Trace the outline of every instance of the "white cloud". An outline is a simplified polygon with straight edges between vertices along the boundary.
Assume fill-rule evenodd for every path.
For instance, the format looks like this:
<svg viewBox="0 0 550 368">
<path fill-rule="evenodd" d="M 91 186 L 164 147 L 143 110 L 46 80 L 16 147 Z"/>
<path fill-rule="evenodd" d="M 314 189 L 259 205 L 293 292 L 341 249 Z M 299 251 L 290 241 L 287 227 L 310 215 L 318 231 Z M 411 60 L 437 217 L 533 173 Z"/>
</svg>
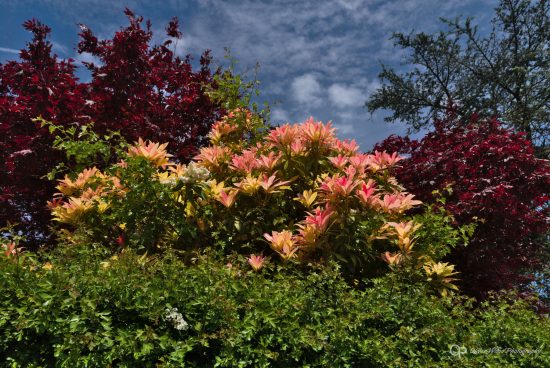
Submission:
<svg viewBox="0 0 550 368">
<path fill-rule="evenodd" d="M 314 75 L 310 73 L 295 77 L 291 85 L 292 91 L 295 98 L 297 102 L 305 104 L 309 106 L 318 106 L 322 103 L 321 92 L 321 86 Z"/>
<path fill-rule="evenodd" d="M 348 86 L 340 84 L 334 84 L 329 87 L 328 92 L 329 98 L 332 103 L 336 106 L 340 108 L 353 107 L 359 107 L 364 103 L 366 98 L 360 89 L 352 86 Z"/>
<path fill-rule="evenodd" d="M 355 132 L 355 128 L 353 124 L 334 124 L 334 126 L 337 130 L 336 131 L 338 136 L 348 136 L 348 137 L 354 133 Z"/>
<path fill-rule="evenodd" d="M 96 57 L 90 53 L 86 52 L 82 52 L 84 53 L 77 53 L 74 58 L 75 60 L 80 62 L 83 63 L 85 62 L 92 63 L 96 64 L 98 66 L 102 64 L 99 58 Z"/>
<path fill-rule="evenodd" d="M 173 47 L 174 52 L 176 56 L 184 57 L 192 53 L 191 48 L 193 44 L 193 40 L 191 36 L 187 35 L 183 35 L 181 39 L 173 38 L 169 38 L 173 41 L 171 47 Z"/>
<path fill-rule="evenodd" d="M 362 0 L 338 0 L 338 3 L 342 6 L 348 10 L 353 11 L 357 9 L 363 2 Z"/>
<path fill-rule="evenodd" d="M 53 41 L 52 42 L 52 49 L 61 53 L 62 54 L 67 55 L 68 53 L 68 48 L 65 46 L 57 42 Z"/>
<path fill-rule="evenodd" d="M 281 108 L 275 107 L 271 109 L 271 121 L 276 124 L 281 123 L 290 122 L 290 117 L 288 113 L 283 109 Z"/>
</svg>

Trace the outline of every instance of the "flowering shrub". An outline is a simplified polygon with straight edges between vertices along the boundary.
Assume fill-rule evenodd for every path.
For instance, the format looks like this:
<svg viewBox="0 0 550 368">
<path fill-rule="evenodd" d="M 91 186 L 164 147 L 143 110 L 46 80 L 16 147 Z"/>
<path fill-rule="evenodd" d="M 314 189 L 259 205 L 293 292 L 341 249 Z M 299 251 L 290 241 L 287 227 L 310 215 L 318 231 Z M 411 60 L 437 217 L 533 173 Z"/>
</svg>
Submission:
<svg viewBox="0 0 550 368">
<path fill-rule="evenodd" d="M 205 224 L 219 244 L 227 250 L 247 251 L 269 255 L 273 254 L 283 260 L 315 260 L 333 257 L 344 263 L 349 272 L 370 274 L 385 268 L 383 261 L 397 268 L 403 263 L 409 264 L 430 262 L 431 257 L 440 257 L 441 249 L 447 249 L 449 239 L 428 243 L 421 223 L 407 215 L 407 211 L 421 204 L 392 177 L 391 170 L 401 159 L 398 155 L 379 152 L 372 154 L 360 154 L 354 141 L 340 141 L 330 123 L 326 124 L 309 119 L 301 124 L 286 124 L 267 131 L 262 139 L 253 143 L 243 138 L 242 131 L 251 115 L 229 116 L 214 125 L 210 135 L 212 145 L 201 149 L 196 158 L 197 164 L 209 170 L 211 174 L 204 200 L 211 206 L 205 216 Z M 251 264 L 257 264 L 258 258 L 251 258 Z"/>
<path fill-rule="evenodd" d="M 171 156 L 166 150 L 166 145 L 139 140 L 134 146 L 130 146 L 120 161 L 103 171 L 95 167 L 84 170 L 72 178 L 68 175 L 57 184 L 58 192 L 48 204 L 56 222 L 66 225 L 59 233 L 68 242 L 96 241 L 112 247 L 122 247 L 129 244 L 135 247 L 155 251 L 164 243 L 175 247 L 192 243 L 196 238 L 197 225 L 194 221 L 192 199 L 200 188 L 196 184 L 205 180 L 209 174 L 207 170 L 192 163 L 188 165 L 175 164 L 170 161 Z"/>
<path fill-rule="evenodd" d="M 375 275 L 391 267 L 396 269 L 412 266 L 420 269 L 425 264 L 426 277 L 432 279 L 442 293 L 455 287 L 446 276 L 452 274 L 452 267 L 435 263 L 456 241 L 457 234 L 439 228 L 439 240 L 433 241 L 429 226 L 424 227 L 421 220 L 407 215 L 407 211 L 422 203 L 403 189 L 391 175 L 391 168 L 401 160 L 399 156 L 382 152 L 360 154 L 354 141 L 342 141 L 336 138 L 330 123 L 326 124 L 309 119 L 301 124 L 285 125 L 268 130 L 258 116 L 244 109 L 236 109 L 216 123 L 209 135 L 212 145 L 201 149 L 195 160 L 187 165 L 173 163 L 166 145 L 140 140 L 125 152 L 119 162 L 103 172 L 94 167 L 59 181 L 59 193 L 50 204 L 55 221 L 68 225 L 59 233 L 70 242 L 99 242 L 113 246 L 131 246 L 156 251 L 163 247 L 190 249 L 212 242 L 220 251 L 250 254 L 249 263 L 257 272 L 262 268 L 268 255 L 282 260 L 315 261 L 334 257 L 346 265 L 346 271 L 354 275 L 364 274 Z"/>
<path fill-rule="evenodd" d="M 48 38 L 51 29 L 36 20 L 26 21 L 23 26 L 33 34 L 33 39 L 20 54 L 20 60 L 0 64 L 0 227 L 8 222 L 20 224 L 18 229 L 27 234 L 26 245 L 35 248 L 48 241 L 50 216 L 45 204 L 55 191 L 45 176 L 63 160 L 63 155 L 52 147 L 53 137 L 45 126 L 32 119 L 42 116 L 60 127 L 69 129 L 93 122 L 93 130 L 102 136 L 117 129 L 126 140 L 132 142 L 142 137 L 169 143 L 173 153 L 178 160 L 187 161 L 196 153 L 196 149 L 207 142 L 206 136 L 212 124 L 219 119 L 221 108 L 208 97 L 203 87 L 214 89 L 216 85 L 210 67 L 211 58 L 207 52 L 201 56 L 199 70 L 193 70 L 190 58 L 181 58 L 174 53 L 173 42 L 182 36 L 175 18 L 168 24 L 164 42 L 154 45 L 150 22 L 145 27 L 142 19 L 126 9 L 129 25 L 116 32 L 112 39 L 100 40 L 87 26 L 81 26 L 78 52 L 94 58 L 95 63 L 84 63 L 91 74 L 90 82 L 80 82 L 76 75 L 76 64 L 72 59 L 61 60 L 52 53 L 52 45 Z"/>
<path fill-rule="evenodd" d="M 447 121 L 438 122 L 435 130 L 419 141 L 411 141 L 407 138 L 391 136 L 375 148 L 393 150 L 410 155 L 394 172 L 399 181 L 426 203 L 434 200 L 434 191 L 442 192 L 449 185 L 452 189 L 442 206 L 454 215 L 458 225 L 476 222 L 476 229 L 469 245 L 455 248 L 447 259 L 460 270 L 463 288 L 472 295 L 483 296 L 489 291 L 521 285 L 531 280 L 533 271 L 538 269 L 543 261 L 544 238 L 539 237 L 548 230 L 548 205 L 550 182 L 550 168 L 548 161 L 535 158 L 532 144 L 521 134 L 505 129 L 496 121 L 479 121 L 474 118 L 469 126 L 458 126 L 450 116 Z"/>
</svg>

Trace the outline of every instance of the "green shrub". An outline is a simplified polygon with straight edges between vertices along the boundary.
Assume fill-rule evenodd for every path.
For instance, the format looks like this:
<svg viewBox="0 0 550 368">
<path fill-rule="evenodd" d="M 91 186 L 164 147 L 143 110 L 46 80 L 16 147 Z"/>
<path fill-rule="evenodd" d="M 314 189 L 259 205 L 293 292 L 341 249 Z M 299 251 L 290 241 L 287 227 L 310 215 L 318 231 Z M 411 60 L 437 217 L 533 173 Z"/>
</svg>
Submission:
<svg viewBox="0 0 550 368">
<path fill-rule="evenodd" d="M 469 299 L 456 296 L 442 298 L 431 294 L 427 284 L 410 281 L 402 273 L 391 273 L 370 281 L 370 286 L 363 290 L 348 285 L 341 276 L 338 266 L 332 263 L 323 267 L 291 262 L 283 266 L 268 262 L 260 273 L 252 271 L 243 255 L 220 256 L 210 252 L 199 254 L 185 262 L 171 250 L 155 257 L 140 255 L 129 249 L 113 257 L 103 246 L 62 246 L 46 257 L 31 256 L 14 263 L 15 256 L 0 257 L 0 353 L 2 365 L 8 367 L 90 367 L 121 366 L 267 367 L 313 366 L 324 367 L 388 367 L 421 366 L 443 367 L 514 366 L 544 367 L 550 358 L 548 352 L 550 323 L 530 310 L 526 301 L 509 296 L 488 302 L 475 309 Z M 453 345 L 467 350 L 492 348 L 541 349 L 538 354 L 450 354 Z"/>
</svg>

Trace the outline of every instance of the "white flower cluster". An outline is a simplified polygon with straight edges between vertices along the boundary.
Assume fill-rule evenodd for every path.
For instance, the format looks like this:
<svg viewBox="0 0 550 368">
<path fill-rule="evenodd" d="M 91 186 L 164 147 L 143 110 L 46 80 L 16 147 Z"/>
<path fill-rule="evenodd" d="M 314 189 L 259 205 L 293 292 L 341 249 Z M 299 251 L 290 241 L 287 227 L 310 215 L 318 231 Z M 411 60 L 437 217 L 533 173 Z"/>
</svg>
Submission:
<svg viewBox="0 0 550 368">
<path fill-rule="evenodd" d="M 210 177 L 210 173 L 208 169 L 200 166 L 193 162 L 186 166 L 184 164 L 180 171 L 180 175 L 176 177 L 174 173 L 169 174 L 165 173 L 160 177 L 160 182 L 171 187 L 175 187 L 180 182 L 185 184 L 194 183 L 205 181 Z"/>
<path fill-rule="evenodd" d="M 193 162 L 191 162 L 187 167 L 184 174 L 178 178 L 181 182 L 186 183 L 193 183 L 197 182 L 204 181 L 209 178 L 210 173 L 208 169 L 200 166 Z"/>
<path fill-rule="evenodd" d="M 178 308 L 173 308 L 171 309 L 167 308 L 166 311 L 166 315 L 165 317 L 167 321 L 171 322 L 176 330 L 184 331 L 188 329 L 189 327 L 188 323 L 184 320 L 182 314 L 178 312 Z"/>
<path fill-rule="evenodd" d="M 177 184 L 177 179 L 173 177 L 167 177 L 169 178 L 164 178 L 160 180 L 161 183 L 165 185 L 167 185 L 171 187 L 175 187 Z"/>
</svg>

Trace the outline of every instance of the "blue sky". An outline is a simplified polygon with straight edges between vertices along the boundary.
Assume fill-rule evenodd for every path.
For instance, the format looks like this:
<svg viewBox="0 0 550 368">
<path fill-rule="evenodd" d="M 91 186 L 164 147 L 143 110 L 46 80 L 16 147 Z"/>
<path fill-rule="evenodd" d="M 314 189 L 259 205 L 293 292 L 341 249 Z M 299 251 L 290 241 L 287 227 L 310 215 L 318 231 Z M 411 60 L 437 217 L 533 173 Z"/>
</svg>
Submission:
<svg viewBox="0 0 550 368">
<path fill-rule="evenodd" d="M 404 134 L 407 129 L 403 123 L 388 124 L 383 122 L 384 112 L 378 112 L 371 116 L 363 106 L 366 99 L 379 85 L 377 77 L 381 63 L 401 68 L 402 52 L 394 48 L 389 38 L 393 32 L 435 31 L 442 27 L 438 17 L 474 16 L 480 25 L 488 25 L 498 0 L 307 0 L 295 1 L 285 0 L 263 1 L 239 0 L 177 0 L 155 1 L 131 0 L 124 1 L 110 0 L 0 0 L 0 62 L 17 58 L 17 52 L 30 38 L 20 25 L 26 19 L 37 18 L 51 27 L 54 50 L 61 58 L 90 59 L 87 55 L 78 55 L 75 50 L 78 30 L 77 23 L 85 23 L 101 38 L 109 38 L 122 26 L 127 24 L 123 11 L 125 6 L 151 20 L 159 41 L 163 40 L 163 29 L 172 16 L 179 17 L 184 39 L 177 46 L 177 52 L 183 55 L 190 53 L 197 57 L 205 49 L 212 49 L 216 64 L 222 64 L 225 46 L 239 61 L 239 68 L 252 73 L 256 64 L 260 64 L 259 78 L 262 100 L 271 103 L 273 123 L 286 121 L 297 122 L 311 116 L 323 121 L 332 120 L 341 138 L 355 138 L 364 151 L 391 133 Z"/>
</svg>

